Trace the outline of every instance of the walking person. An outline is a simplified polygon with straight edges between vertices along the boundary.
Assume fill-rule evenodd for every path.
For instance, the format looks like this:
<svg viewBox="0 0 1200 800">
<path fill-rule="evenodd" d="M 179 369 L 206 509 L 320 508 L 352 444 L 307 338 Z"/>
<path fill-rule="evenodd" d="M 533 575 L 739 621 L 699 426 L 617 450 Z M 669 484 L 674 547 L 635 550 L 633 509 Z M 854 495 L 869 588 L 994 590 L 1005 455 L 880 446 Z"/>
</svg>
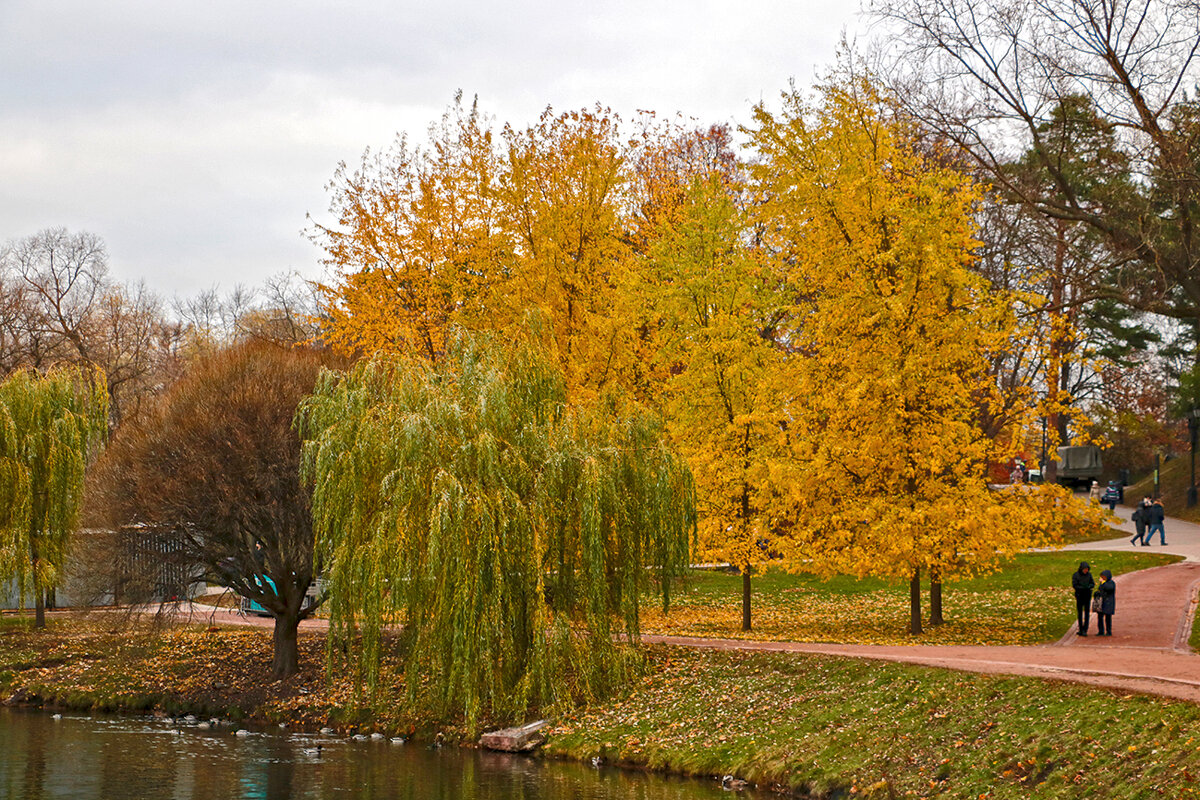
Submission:
<svg viewBox="0 0 1200 800">
<path fill-rule="evenodd" d="M 1148 510 L 1148 529 L 1145 538 L 1144 545 L 1148 546 L 1151 542 L 1156 529 L 1160 536 L 1160 545 L 1166 545 L 1165 538 L 1165 530 L 1164 525 L 1165 513 L 1160 497 L 1155 497 Z"/>
<path fill-rule="evenodd" d="M 1146 544 L 1145 537 L 1148 522 L 1148 514 L 1150 503 L 1149 497 L 1145 497 L 1135 508 L 1131 516 L 1131 521 L 1134 522 L 1136 534 L 1131 540 L 1131 545 Z"/>
<path fill-rule="evenodd" d="M 1108 505 L 1111 512 L 1115 512 L 1115 507 L 1122 500 L 1121 496 L 1122 492 L 1118 482 L 1110 482 L 1107 487 L 1103 496 L 1103 503 Z"/>
<path fill-rule="evenodd" d="M 1101 572 L 1102 582 L 1096 590 L 1095 596 L 1100 602 L 1100 606 L 1097 612 L 1098 636 L 1112 636 L 1112 617 L 1115 611 L 1115 597 L 1116 587 L 1110 570 L 1106 569 Z"/>
<path fill-rule="evenodd" d="M 1081 562 L 1078 569 L 1072 576 L 1072 585 L 1075 595 L 1077 615 L 1077 635 L 1084 637 L 1088 636 L 1088 630 L 1090 618 L 1090 610 L 1095 582 L 1090 573 L 1090 565 L 1086 562 Z"/>
</svg>

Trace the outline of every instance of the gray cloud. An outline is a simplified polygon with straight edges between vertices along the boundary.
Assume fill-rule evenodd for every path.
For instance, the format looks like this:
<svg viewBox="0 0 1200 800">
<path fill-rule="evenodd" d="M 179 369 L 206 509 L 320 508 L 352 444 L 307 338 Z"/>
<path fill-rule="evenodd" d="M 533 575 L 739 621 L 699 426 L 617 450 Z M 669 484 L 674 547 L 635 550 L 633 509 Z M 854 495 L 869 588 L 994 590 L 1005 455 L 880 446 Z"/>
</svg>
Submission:
<svg viewBox="0 0 1200 800">
<path fill-rule="evenodd" d="M 701 121 L 746 121 L 750 105 L 783 89 L 791 75 L 807 84 L 818 65 L 830 62 L 840 29 L 857 24 L 851 9 L 772 0 L 731 7 L 713 2 L 453 4 L 357 3 L 340 10 L 309 1 L 176 3 L 7 0 L 0 17 L 0 240 L 61 224 L 104 236 L 115 273 L 166 293 L 189 293 L 213 284 L 253 283 L 288 267 L 316 275 L 318 252 L 300 236 L 307 212 L 320 216 L 327 205 L 323 187 L 340 159 L 354 160 L 365 146 L 385 147 L 400 130 L 419 140 L 460 87 L 500 121 L 527 124 L 548 104 L 562 109 L 602 102 L 629 116 L 638 108 L 689 114 Z"/>
</svg>

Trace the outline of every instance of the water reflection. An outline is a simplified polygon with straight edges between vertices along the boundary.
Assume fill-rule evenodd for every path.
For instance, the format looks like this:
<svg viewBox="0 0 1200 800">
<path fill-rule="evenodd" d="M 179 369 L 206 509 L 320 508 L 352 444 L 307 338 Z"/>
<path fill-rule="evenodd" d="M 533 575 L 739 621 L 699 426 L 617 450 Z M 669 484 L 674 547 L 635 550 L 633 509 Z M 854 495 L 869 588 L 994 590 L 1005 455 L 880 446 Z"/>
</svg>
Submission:
<svg viewBox="0 0 1200 800">
<path fill-rule="evenodd" d="M 266 732 L 236 738 L 233 726 L 202 730 L 193 725 L 172 726 L 157 721 L 132 718 L 69 716 L 57 721 L 43 713 L 0 709 L 0 797 L 15 800 L 228 800 L 282 800 L 286 798 L 360 800 L 544 800 L 631 798 L 638 800 L 693 800 L 730 796 L 713 781 L 692 781 L 498 754 L 397 745 L 375 741 L 356 742 L 327 737 Z"/>
</svg>

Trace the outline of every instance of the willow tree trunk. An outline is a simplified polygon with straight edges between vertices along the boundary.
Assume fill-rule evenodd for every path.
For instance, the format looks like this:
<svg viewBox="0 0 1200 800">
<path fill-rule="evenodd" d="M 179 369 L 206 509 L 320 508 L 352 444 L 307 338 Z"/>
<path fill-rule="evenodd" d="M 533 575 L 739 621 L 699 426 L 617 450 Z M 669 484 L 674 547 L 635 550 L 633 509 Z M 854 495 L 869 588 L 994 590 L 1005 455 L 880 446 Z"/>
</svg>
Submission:
<svg viewBox="0 0 1200 800">
<path fill-rule="evenodd" d="M 939 570 L 931 570 L 930 581 L 930 618 L 929 622 L 930 626 L 940 625 L 944 623 L 942 608 L 942 584 Z"/>
<path fill-rule="evenodd" d="M 743 566 L 742 571 L 743 576 L 742 597 L 742 631 L 750 631 L 752 627 L 751 614 L 751 566 L 748 564 Z"/>
<path fill-rule="evenodd" d="M 38 629 L 46 628 L 44 594 L 39 575 L 40 560 L 35 540 L 30 545 L 35 616 L 34 627 Z"/>
<path fill-rule="evenodd" d="M 920 568 L 915 568 L 910 581 L 910 631 L 914 636 L 923 633 L 921 614 L 921 595 L 920 572 Z"/>
</svg>

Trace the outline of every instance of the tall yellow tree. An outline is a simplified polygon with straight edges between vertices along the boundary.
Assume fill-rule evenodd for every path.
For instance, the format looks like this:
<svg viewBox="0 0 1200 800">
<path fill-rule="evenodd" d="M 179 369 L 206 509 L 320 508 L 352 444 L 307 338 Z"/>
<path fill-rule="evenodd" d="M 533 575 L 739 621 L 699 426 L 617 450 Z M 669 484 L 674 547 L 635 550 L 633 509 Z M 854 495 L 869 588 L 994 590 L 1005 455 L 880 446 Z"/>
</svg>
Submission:
<svg viewBox="0 0 1200 800">
<path fill-rule="evenodd" d="M 688 458 L 695 477 L 700 507 L 699 556 L 736 565 L 743 575 L 743 629 L 751 630 L 751 574 L 777 545 L 761 490 L 776 452 L 780 420 L 780 377 L 787 355 L 779 338 L 788 307 L 774 263 L 751 244 L 748 214 L 737 204 L 738 189 L 717 173 L 693 181 L 677 214 L 673 214 L 649 251 L 643 291 L 661 323 L 659 358 L 669 376 L 660 398 L 675 441 Z"/>
<path fill-rule="evenodd" d="M 793 522 L 792 556 L 823 572 L 910 578 L 912 631 L 921 632 L 920 575 L 929 569 L 946 576 L 988 568 L 1002 555 L 1054 538 L 1067 507 L 1053 488 L 1020 493 L 992 491 L 987 482 L 987 463 L 998 456 L 996 440 L 985 435 L 977 415 L 993 391 L 986 373 L 987 354 L 1006 347 L 1014 329 L 1008 300 L 970 270 L 974 248 L 972 209 L 978 193 L 966 178 L 938 162 L 866 79 L 854 76 L 822 89 L 812 104 L 795 91 L 785 95 L 779 114 L 757 106 L 753 141 L 759 153 L 757 175 L 764 192 L 763 226 L 788 268 L 787 281 L 796 303 L 789 344 L 797 356 L 789 359 L 781 443 L 788 453 L 773 464 L 777 511 Z"/>
<path fill-rule="evenodd" d="M 642 141 L 621 137 L 619 116 L 601 107 L 557 114 L 547 110 L 536 124 L 523 128 L 507 126 L 498 135 L 475 106 L 466 109 L 458 98 L 424 147 L 412 148 L 404 138 L 383 155 L 366 154 L 355 170 L 340 166 L 330 186 L 335 225 L 313 227 L 313 238 L 324 250 L 333 279 L 324 288 L 327 342 L 346 354 L 403 353 L 436 361 L 445 351 L 445 331 L 455 324 L 474 330 L 499 330 L 519 322 L 529 308 L 542 309 L 551 326 L 571 396 L 595 397 L 608 385 L 627 383 L 635 348 L 626 286 L 631 251 L 628 228 L 630 154 Z"/>
<path fill-rule="evenodd" d="M 629 357 L 629 328 L 619 301 L 629 262 L 629 250 L 622 218 L 627 178 L 628 143 L 619 138 L 619 119 L 611 110 L 598 108 L 555 115 L 547 109 L 537 124 L 522 130 L 506 128 L 507 159 L 503 193 L 506 227 L 512 239 L 515 255 L 504 291 L 494 298 L 496 310 L 507 309 L 506 319 L 516 321 L 528 307 L 541 307 L 552 322 L 569 388 L 589 394 L 619 380 Z"/>
</svg>

